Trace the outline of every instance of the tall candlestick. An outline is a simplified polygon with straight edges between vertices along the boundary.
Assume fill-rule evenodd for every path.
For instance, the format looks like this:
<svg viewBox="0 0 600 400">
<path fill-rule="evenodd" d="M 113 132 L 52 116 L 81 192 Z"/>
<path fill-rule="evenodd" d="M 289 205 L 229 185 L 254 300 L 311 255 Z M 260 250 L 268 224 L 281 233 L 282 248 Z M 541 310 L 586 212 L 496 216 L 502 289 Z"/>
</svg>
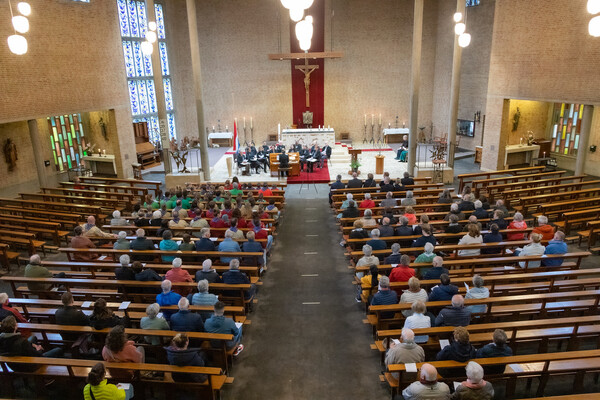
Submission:
<svg viewBox="0 0 600 400">
<path fill-rule="evenodd" d="M 253 129 L 253 119 L 251 116 L 250 121 L 250 128 Z"/>
<path fill-rule="evenodd" d="M 379 125 L 381 125 L 382 121 L 382 116 L 380 112 L 379 117 Z"/>
<path fill-rule="evenodd" d="M 372 127 L 374 124 L 374 114 L 372 114 L 371 123 Z"/>
<path fill-rule="evenodd" d="M 243 120 L 243 127 L 246 128 L 246 117 L 244 117 Z"/>
<path fill-rule="evenodd" d="M 364 124 L 366 127 L 367 123 L 367 116 L 368 115 L 364 114 Z"/>
</svg>

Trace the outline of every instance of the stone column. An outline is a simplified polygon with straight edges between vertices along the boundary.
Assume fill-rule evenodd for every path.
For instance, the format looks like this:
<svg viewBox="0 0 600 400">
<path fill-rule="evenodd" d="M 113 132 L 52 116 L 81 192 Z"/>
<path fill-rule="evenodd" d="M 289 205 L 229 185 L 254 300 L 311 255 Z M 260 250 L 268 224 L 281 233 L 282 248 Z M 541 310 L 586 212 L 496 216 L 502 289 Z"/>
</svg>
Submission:
<svg viewBox="0 0 600 400">
<path fill-rule="evenodd" d="M 40 187 L 46 187 L 47 183 L 45 170 L 44 161 L 45 156 L 43 155 L 41 142 L 40 141 L 38 125 L 37 120 L 33 119 L 27 121 L 29 129 L 30 138 L 32 145 L 36 169 L 37 170 L 38 180 Z"/>
<path fill-rule="evenodd" d="M 589 140 L 594 109 L 593 105 L 584 105 L 580 136 L 579 137 L 579 145 L 578 152 L 576 160 L 575 175 L 579 175 L 584 173 L 584 168 L 588 150 Z"/>
<path fill-rule="evenodd" d="M 459 99 L 461 67 L 461 59 L 462 49 L 458 44 L 458 35 L 455 35 L 453 31 L 452 33 L 455 37 L 454 43 L 453 60 L 451 86 L 450 105 L 448 127 L 448 148 L 447 163 L 449 168 L 454 168 L 454 161 L 456 138 L 457 123 Z M 464 22 L 465 9 L 466 5 L 465 0 L 457 0 L 457 5 L 456 12 L 462 13 Z"/>
<path fill-rule="evenodd" d="M 413 29 L 412 54 L 411 82 L 410 118 L 409 125 L 410 132 L 409 137 L 408 168 L 408 172 L 414 175 L 415 171 L 417 141 L 419 93 L 420 87 L 420 72 L 421 58 L 422 38 L 423 10 L 424 0 L 414 0 L 414 6 Z"/>
<path fill-rule="evenodd" d="M 168 129 L 167 114 L 164 91 L 163 77 L 159 50 L 158 39 L 153 45 L 153 50 L 151 55 L 153 76 L 160 130 L 160 134 L 162 146 L 162 153 L 163 157 L 165 174 L 169 174 L 172 172 L 170 154 L 169 156 L 170 142 Z M 156 22 L 156 17 L 154 4 L 154 0 L 146 0 L 146 5 L 147 19 L 148 23 L 152 22 Z"/>
<path fill-rule="evenodd" d="M 201 63 L 197 24 L 197 17 L 195 4 L 195 0 L 186 0 L 191 53 L 191 60 L 194 79 L 195 95 L 199 142 L 200 146 L 201 160 L 201 164 L 203 172 L 203 179 L 206 181 L 211 179 L 210 170 L 210 165 L 208 155 L 208 140 L 207 133 L 205 129 L 202 95 L 202 86 Z"/>
</svg>

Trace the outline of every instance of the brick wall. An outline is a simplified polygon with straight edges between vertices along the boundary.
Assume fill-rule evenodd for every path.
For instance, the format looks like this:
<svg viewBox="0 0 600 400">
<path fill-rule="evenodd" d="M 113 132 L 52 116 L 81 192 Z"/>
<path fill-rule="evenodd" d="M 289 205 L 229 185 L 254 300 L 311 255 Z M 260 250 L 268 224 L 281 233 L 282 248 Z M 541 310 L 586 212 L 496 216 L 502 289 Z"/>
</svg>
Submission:
<svg viewBox="0 0 600 400">
<path fill-rule="evenodd" d="M 116 6 L 113 0 L 94 1 L 89 4 L 41 0 L 31 0 L 30 30 L 26 35 L 29 45 L 28 53 L 19 57 L 9 52 L 5 37 L 13 33 L 9 23 L 0 24 L 0 37 L 4 43 L 0 49 L 0 124 L 67 113 L 115 109 L 113 139 L 119 143 L 119 167 L 135 158 L 135 153 L 128 95 L 125 76 Z M 7 2 L 0 6 L 1 15 L 8 15 Z M 41 144 L 48 147 L 44 151 L 50 151 L 50 143 L 45 137 Z M 130 167 L 126 167 L 124 175 L 130 175 Z M 35 173 L 33 164 L 30 169 Z"/>
</svg>

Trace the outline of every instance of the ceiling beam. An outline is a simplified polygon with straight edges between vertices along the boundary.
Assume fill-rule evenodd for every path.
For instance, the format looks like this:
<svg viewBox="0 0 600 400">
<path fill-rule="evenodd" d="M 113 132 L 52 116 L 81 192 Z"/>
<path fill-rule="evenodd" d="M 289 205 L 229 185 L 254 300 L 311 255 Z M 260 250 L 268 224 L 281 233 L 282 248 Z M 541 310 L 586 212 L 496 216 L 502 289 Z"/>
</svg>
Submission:
<svg viewBox="0 0 600 400">
<path fill-rule="evenodd" d="M 307 53 L 301 52 L 297 53 L 291 53 L 269 54 L 268 57 L 271 60 L 288 60 L 309 58 L 310 59 L 341 58 L 344 56 L 344 52 L 309 52 Z"/>
</svg>

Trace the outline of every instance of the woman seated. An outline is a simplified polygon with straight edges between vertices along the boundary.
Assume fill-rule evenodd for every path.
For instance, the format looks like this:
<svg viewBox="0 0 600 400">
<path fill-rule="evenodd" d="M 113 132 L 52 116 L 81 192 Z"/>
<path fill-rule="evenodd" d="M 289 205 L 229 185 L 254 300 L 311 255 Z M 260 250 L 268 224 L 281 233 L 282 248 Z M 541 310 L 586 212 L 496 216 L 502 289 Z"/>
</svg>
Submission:
<svg viewBox="0 0 600 400">
<path fill-rule="evenodd" d="M 168 322 L 164 319 L 162 315 L 158 316 L 160 310 L 160 306 L 158 303 L 154 303 L 147 306 L 146 311 L 147 316 L 142 318 L 140 321 L 140 328 L 150 330 L 169 330 L 170 328 Z M 158 345 L 162 343 L 162 339 L 157 336 L 145 336 L 145 341 L 153 345 Z"/>
<path fill-rule="evenodd" d="M 413 231 L 415 235 L 420 235 L 422 232 L 422 227 L 425 226 L 430 226 L 429 223 L 429 216 L 426 214 L 422 214 L 419 220 L 419 224 L 413 228 Z"/>
<path fill-rule="evenodd" d="M 526 229 L 527 225 L 522 214 L 520 212 L 516 212 L 513 217 L 513 221 L 508 225 L 508 229 Z M 522 233 L 507 233 L 507 240 L 509 241 L 524 240 L 526 237 L 526 233 L 520 232 Z"/>
<path fill-rule="evenodd" d="M 426 302 L 428 299 L 428 294 L 424 289 L 420 287 L 420 283 L 419 279 L 413 276 L 408 281 L 409 289 L 405 290 L 401 295 L 399 303 L 407 303 L 412 304 L 417 301 Z M 408 317 L 412 315 L 414 311 L 412 310 L 403 310 L 402 313 L 404 317 Z"/>
<path fill-rule="evenodd" d="M 414 209 L 410 206 L 406 207 L 403 215 L 408 219 L 408 225 L 415 225 L 417 222 L 416 214 Z"/>
<path fill-rule="evenodd" d="M 483 235 L 483 243 L 495 243 L 503 241 L 502 235 L 499 231 L 499 228 L 497 224 L 491 224 L 490 229 L 490 233 Z M 481 254 L 498 254 L 503 250 L 499 247 L 491 247 L 487 248 L 481 249 Z"/>
<path fill-rule="evenodd" d="M 445 229 L 445 233 L 459 233 L 463 231 L 462 227 L 459 225 L 458 220 L 459 222 L 459 218 L 456 214 L 452 214 L 450 215 L 449 216 L 449 224 Z"/>
<path fill-rule="evenodd" d="M 427 311 L 425 301 L 418 300 L 413 302 L 411 306 L 412 315 L 405 319 L 404 328 L 414 329 L 425 328 L 430 328 L 432 324 L 431 319 L 428 315 L 425 315 Z M 430 337 L 428 335 L 419 335 L 415 336 L 415 343 L 426 343 Z"/>
<path fill-rule="evenodd" d="M 415 263 L 431 263 L 433 259 L 436 255 L 435 256 L 434 250 L 435 248 L 433 244 L 429 242 L 426 242 L 424 246 L 424 252 L 419 255 L 415 260 Z"/>
<path fill-rule="evenodd" d="M 469 224 L 469 232 L 464 236 L 460 240 L 458 244 L 461 245 L 478 244 L 482 244 L 483 240 L 478 227 L 476 224 Z M 469 249 L 459 250 L 459 256 L 475 256 L 480 255 L 480 249 L 479 248 L 475 249 Z"/>
<path fill-rule="evenodd" d="M 515 252 L 515 255 L 520 256 L 537 256 L 545 254 L 545 246 L 541 245 L 542 235 L 538 233 L 532 233 L 531 236 L 532 243 L 524 246 L 522 250 L 517 249 Z M 529 261 L 528 264 L 528 268 L 537 268 L 541 266 L 541 261 Z M 519 264 L 521 268 L 525 268 L 527 263 L 524 261 L 520 261 Z"/>
<path fill-rule="evenodd" d="M 136 347 L 134 342 L 128 340 L 123 326 L 117 325 L 107 334 L 105 345 L 102 351 L 102 356 L 104 361 L 122 363 L 145 363 L 145 352 L 144 348 L 140 346 Z M 120 379 L 114 375 L 128 379 L 133 378 L 133 371 L 128 371 L 117 370 L 115 371 L 111 371 L 111 375 L 115 378 Z"/>
<path fill-rule="evenodd" d="M 454 340 L 452 341 L 440 351 L 436 354 L 436 361 L 452 360 L 459 362 L 465 362 L 472 358 L 475 358 L 476 354 L 475 348 L 470 344 L 469 333 L 465 327 L 457 327 L 454 331 L 453 336 Z"/>
<path fill-rule="evenodd" d="M 109 384 L 108 385 L 106 377 L 106 371 L 103 363 L 98 363 L 93 366 L 88 374 L 87 383 L 83 390 L 84 400 L 104 399 L 123 400 L 128 400 L 132 398 L 134 394 L 133 385 L 129 385 L 126 390 L 119 385 Z"/>
<path fill-rule="evenodd" d="M 93 313 L 90 318 L 90 325 L 96 329 L 100 330 L 101 329 L 118 326 L 130 326 L 129 318 L 125 315 L 122 319 L 116 315 L 107 307 L 107 303 L 105 299 L 101 298 L 94 303 Z"/>
<path fill-rule="evenodd" d="M 456 389 L 451 399 L 463 400 L 472 399 L 490 400 L 494 398 L 494 390 L 492 384 L 483 379 L 484 371 L 481 365 L 471 360 L 466 367 L 466 372 L 467 380 L 462 382 Z"/>
<path fill-rule="evenodd" d="M 360 279 L 362 291 L 362 295 L 370 304 L 370 296 L 377 292 L 377 288 L 380 276 L 377 265 L 371 265 L 369 268 L 369 273 L 361 278 Z M 357 296 L 357 302 L 361 302 L 361 292 L 359 289 L 359 293 Z M 363 289 L 368 286 L 371 289 Z"/>
<path fill-rule="evenodd" d="M 204 367 L 205 363 L 200 348 L 189 348 L 189 337 L 184 333 L 178 333 L 172 340 L 171 345 L 166 348 L 167 356 L 170 365 L 174 365 L 182 367 L 187 367 L 191 366 L 196 367 Z M 207 375 L 203 374 L 177 373 L 173 373 L 172 377 L 174 381 L 185 382 L 204 382 L 208 379 Z"/>
<path fill-rule="evenodd" d="M 172 232 L 169 230 L 165 230 L 162 235 L 163 240 L 159 244 L 159 249 L 165 251 L 177 251 L 179 247 L 176 242 L 172 240 L 173 236 Z M 172 262 L 175 256 L 161 256 L 163 262 Z"/>
<path fill-rule="evenodd" d="M 365 210 L 363 218 L 361 220 L 365 228 L 375 227 L 377 226 L 377 222 L 376 221 L 372 216 L 372 210 L 370 209 L 366 209 L 368 210 Z"/>
<path fill-rule="evenodd" d="M 356 208 L 356 204 L 353 200 L 348 203 L 348 207 L 345 208 L 338 216 L 338 218 L 357 218 L 359 215 L 359 211 L 357 207 Z"/>
<path fill-rule="evenodd" d="M 369 237 L 369 233 L 365 230 L 363 228 L 363 224 L 361 220 L 355 220 L 353 224 L 353 228 L 349 235 L 350 240 L 351 239 L 360 239 L 367 238 Z"/>
<path fill-rule="evenodd" d="M 474 287 L 468 289 L 465 296 L 465 299 L 482 299 L 489 298 L 490 294 L 489 289 L 484 286 L 484 280 L 481 276 L 477 274 L 473 276 L 472 282 Z M 488 307 L 484 304 L 480 305 L 473 305 L 465 307 L 472 313 L 485 313 Z"/>
</svg>

